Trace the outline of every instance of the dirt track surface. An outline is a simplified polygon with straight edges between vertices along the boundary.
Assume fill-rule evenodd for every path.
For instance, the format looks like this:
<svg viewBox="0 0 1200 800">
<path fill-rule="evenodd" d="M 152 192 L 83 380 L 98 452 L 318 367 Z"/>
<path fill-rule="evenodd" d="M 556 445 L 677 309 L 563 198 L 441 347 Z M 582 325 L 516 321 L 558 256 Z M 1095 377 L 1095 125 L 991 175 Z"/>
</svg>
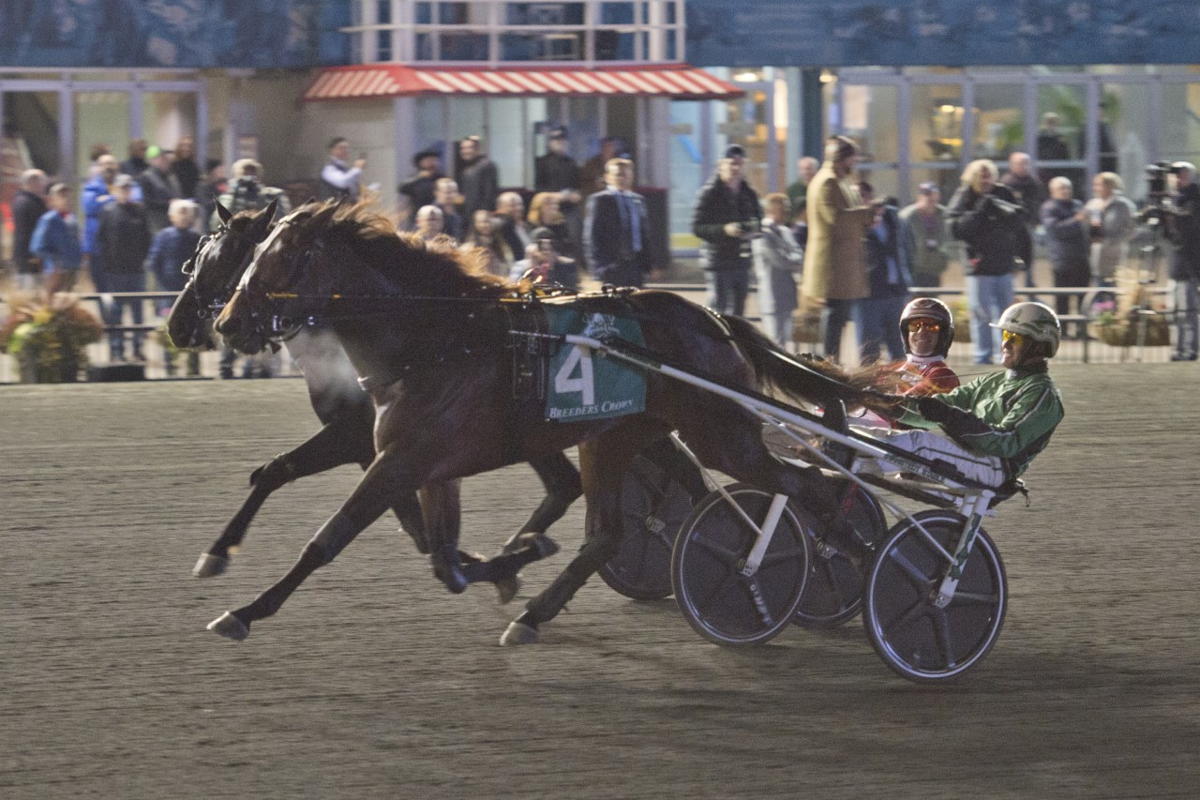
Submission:
<svg viewBox="0 0 1200 800">
<path fill-rule="evenodd" d="M 1031 472 L 1033 506 L 1010 500 L 987 525 L 1006 562 L 1011 593 L 1006 626 L 991 656 L 956 685 L 924 689 L 897 678 L 876 658 L 857 620 L 831 635 L 790 629 L 768 646 L 736 651 L 710 645 L 694 634 L 670 601 L 636 604 L 591 581 L 535 647 L 500 648 L 496 639 L 518 606 L 499 608 L 487 587 L 449 596 L 389 518 L 374 525 L 240 645 L 203 629 L 219 613 L 248 601 L 286 570 L 309 537 L 349 493 L 358 471 L 347 468 L 285 487 L 267 502 L 228 575 L 199 582 L 189 570 L 241 501 L 250 470 L 316 430 L 302 385 L 294 380 L 0 388 L 0 677 L 0 798 L 359 798 L 966 797 L 1195 798 L 1200 790 L 1200 603 L 1196 501 L 1200 375 L 1193 365 L 1063 366 L 1055 372 L 1066 397 L 1067 419 Z M 463 542 L 490 553 L 522 520 L 541 492 L 530 469 L 520 466 L 466 481 Z M 581 538 L 582 504 L 554 528 L 566 552 L 526 570 L 526 594 L 548 583 Z"/>
</svg>

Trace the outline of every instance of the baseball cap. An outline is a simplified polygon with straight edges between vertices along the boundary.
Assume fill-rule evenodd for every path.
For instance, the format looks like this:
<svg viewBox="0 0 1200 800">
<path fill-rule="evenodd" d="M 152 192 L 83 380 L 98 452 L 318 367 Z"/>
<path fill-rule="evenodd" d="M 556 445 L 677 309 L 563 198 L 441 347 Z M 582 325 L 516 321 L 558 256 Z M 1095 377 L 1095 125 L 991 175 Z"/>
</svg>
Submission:
<svg viewBox="0 0 1200 800">
<path fill-rule="evenodd" d="M 535 241 L 543 239 L 554 239 L 556 238 L 552 230 L 546 227 L 538 227 L 531 231 L 530 235 L 531 239 Z"/>
<path fill-rule="evenodd" d="M 927 195 L 940 191 L 937 185 L 932 182 L 927 181 L 919 184 L 917 193 Z"/>
<path fill-rule="evenodd" d="M 131 187 L 136 183 L 135 179 L 129 174 L 122 173 L 117 176 L 114 181 L 114 187 Z"/>
<path fill-rule="evenodd" d="M 158 145 L 151 145 L 146 149 L 145 157 L 147 160 L 155 158 L 161 155 L 163 151 Z"/>
<path fill-rule="evenodd" d="M 724 158 L 744 158 L 746 155 L 745 149 L 741 145 L 735 144 L 727 147 L 724 154 Z"/>
<path fill-rule="evenodd" d="M 561 126 L 557 126 L 550 129 L 547 133 L 547 138 L 550 140 L 563 140 L 568 138 L 568 133 L 566 127 Z"/>
</svg>

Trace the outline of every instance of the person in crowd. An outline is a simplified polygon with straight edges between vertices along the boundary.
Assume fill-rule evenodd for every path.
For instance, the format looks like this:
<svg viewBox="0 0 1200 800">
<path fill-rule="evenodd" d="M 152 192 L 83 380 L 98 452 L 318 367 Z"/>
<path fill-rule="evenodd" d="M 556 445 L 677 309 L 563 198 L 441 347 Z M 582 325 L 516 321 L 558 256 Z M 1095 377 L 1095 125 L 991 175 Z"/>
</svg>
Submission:
<svg viewBox="0 0 1200 800">
<path fill-rule="evenodd" d="M 150 248 L 151 236 L 147 212 L 133 198 L 134 178 L 123 174 L 115 179 L 112 191 L 114 200 L 101 210 L 95 245 L 104 265 L 107 293 L 146 292 L 145 261 Z M 106 298 L 103 304 L 105 323 L 110 326 L 123 325 L 124 309 L 129 308 L 132 325 L 143 325 L 143 299 Z M 117 331 L 109 335 L 110 359 L 115 362 L 125 360 L 126 333 Z M 132 344 L 132 358 L 137 361 L 144 361 L 143 343 L 146 333 L 134 330 L 131 334 Z"/>
<path fill-rule="evenodd" d="M 997 171 L 994 163 L 986 158 L 970 162 L 962 173 L 960 186 L 948 205 L 947 228 L 952 237 L 965 243 L 967 260 L 965 266 L 968 307 L 972 318 L 972 338 L 975 363 L 990 364 L 1000 345 L 993 335 L 993 323 L 1013 301 L 1013 272 L 1020 268 L 1019 261 L 1026 265 L 1032 263 L 1032 243 L 1022 207 L 1008 188 L 997 183 Z"/>
<path fill-rule="evenodd" d="M 216 229 L 208 224 L 214 216 L 216 204 L 220 196 L 228 191 L 228 183 L 224 164 L 218 159 L 208 159 L 206 163 L 205 175 L 198 188 L 196 198 L 199 210 L 200 219 L 206 231 Z"/>
<path fill-rule="evenodd" d="M 525 258 L 515 263 L 509 275 L 509 279 L 514 282 L 525 279 L 534 283 L 555 284 L 571 289 L 577 288 L 578 282 L 576 266 L 574 261 L 559 254 L 555 248 L 556 240 L 552 231 L 546 228 L 538 228 L 533 231 L 535 241 L 525 250 Z"/>
<path fill-rule="evenodd" d="M 444 215 L 438 206 L 430 204 L 421 207 L 417 212 L 415 222 L 415 233 L 423 240 L 428 242 L 443 234 Z"/>
<path fill-rule="evenodd" d="M 169 225 L 168 211 L 171 200 L 180 198 L 182 194 L 177 180 L 170 170 L 173 157 L 173 152 L 152 145 L 145 151 L 150 166 L 138 176 L 137 180 L 141 188 L 142 200 L 152 235 Z"/>
<path fill-rule="evenodd" d="M 501 194 L 497 197 L 495 214 L 497 223 L 497 233 L 504 238 L 512 253 L 523 253 L 526 247 L 533 242 L 531 227 L 526 223 L 524 202 L 519 192 L 509 191 Z"/>
<path fill-rule="evenodd" d="M 1048 196 L 1046 187 L 1033 172 L 1031 168 L 1031 160 L 1028 154 L 1021 152 L 1010 153 L 1008 162 L 1009 170 L 1001 179 L 1001 183 L 1008 187 L 1024 209 L 1025 215 L 1024 219 L 1031 237 L 1040 220 L 1041 208 Z M 1034 289 L 1036 285 L 1033 261 L 1025 263 L 1025 287 Z"/>
<path fill-rule="evenodd" d="M 199 242 L 200 235 L 194 231 L 200 208 L 194 201 L 182 199 L 172 201 L 168 213 L 172 225 L 158 232 L 152 240 L 144 269 L 155 278 L 158 290 L 166 292 L 179 292 L 186 287 L 187 278 L 182 271 L 182 265 L 193 255 Z M 194 376 L 200 375 L 200 353 L 193 350 L 187 353 L 187 375 Z M 176 374 L 175 352 L 167 346 L 164 350 L 165 368 L 168 375 Z M 166 316 L 172 304 L 172 300 L 157 300 L 158 316 Z"/>
<path fill-rule="evenodd" d="M 583 234 L 583 247 L 593 276 L 602 283 L 620 286 L 642 286 L 648 274 L 654 280 L 661 273 L 653 266 L 648 237 L 648 216 L 643 196 L 633 191 L 634 163 L 629 159 L 613 158 L 605 168 L 606 190 L 587 197 Z"/>
<path fill-rule="evenodd" d="M 858 154 L 858 147 L 848 137 L 836 136 L 826 140 L 825 160 L 808 187 L 806 216 L 808 225 L 802 293 L 808 302 L 821 305 L 821 324 L 824 355 L 835 361 L 840 357 L 842 335 L 845 324 L 853 319 L 858 327 L 859 301 L 869 294 L 864 239 L 866 230 L 874 221 L 874 211 L 863 203 L 851 179 Z"/>
<path fill-rule="evenodd" d="M 48 191 L 46 201 L 47 209 L 39 219 L 30 241 L 30 250 L 41 260 L 43 283 L 48 295 L 63 291 L 69 291 L 75 286 L 82 259 L 81 239 L 78 222 L 72 210 L 72 189 L 67 183 L 55 183 Z"/>
<path fill-rule="evenodd" d="M 1015 152 L 1009 155 L 1008 170 L 1001 179 L 1001 183 L 1009 188 L 1017 200 L 1025 210 L 1027 225 L 1036 226 L 1040 217 L 1040 210 L 1048 195 L 1046 187 L 1032 171 L 1030 155 L 1023 152 Z"/>
<path fill-rule="evenodd" d="M 334 137 L 328 144 L 328 158 L 320 173 L 320 199 L 342 199 L 355 201 L 359 199 L 361 191 L 360 183 L 366 163 L 365 156 L 351 161 L 350 156 L 351 149 L 349 140 L 343 137 Z"/>
<path fill-rule="evenodd" d="M 84 186 L 82 192 L 82 206 L 84 214 L 84 236 L 82 249 L 94 287 L 99 293 L 108 291 L 103 260 L 103 255 L 95 245 L 102 210 L 116 200 L 111 189 L 119 175 L 126 174 L 119 171 L 119 165 L 115 157 L 110 154 L 103 154 L 97 158 L 95 174 Z M 132 200 L 140 203 L 142 199 L 140 186 L 135 182 L 132 188 Z"/>
<path fill-rule="evenodd" d="M 892 445 L 925 458 L 947 461 L 970 480 L 1000 489 L 1015 489 L 1014 482 L 1046 446 L 1064 414 L 1061 395 L 1048 373 L 1048 361 L 1057 354 L 1062 330 L 1052 309 L 1039 303 L 1023 302 L 1009 306 L 993 326 L 1002 332 L 1003 371 L 992 371 L 949 392 L 899 400 L 895 411 L 900 422 L 916 430 L 875 432 Z"/>
<path fill-rule="evenodd" d="M 405 221 L 411 218 L 414 212 L 423 207 L 436 204 L 436 182 L 443 178 L 440 154 L 433 150 L 423 150 L 413 156 L 412 162 L 416 173 L 398 188 L 400 218 Z"/>
<path fill-rule="evenodd" d="M 1196 361 L 1198 351 L 1198 323 L 1200 319 L 1200 304 L 1198 300 L 1198 286 L 1200 282 L 1200 186 L 1196 182 L 1196 167 L 1189 162 L 1180 161 L 1173 164 L 1171 178 L 1174 190 L 1168 208 L 1166 229 L 1168 237 L 1174 246 L 1170 260 L 1169 276 L 1173 283 L 1174 310 L 1176 323 L 1176 339 L 1171 361 Z"/>
<path fill-rule="evenodd" d="M 456 178 L 463 198 L 464 214 L 470 217 L 478 209 L 494 209 L 497 200 L 499 182 L 497 166 L 483 153 L 481 137 L 477 136 L 469 136 L 459 142 L 460 163 Z"/>
<path fill-rule="evenodd" d="M 453 178 L 444 177 L 438 179 L 435 184 L 434 205 L 442 211 L 444 233 L 461 243 L 467 234 L 464 218 L 458 211 L 459 203 L 461 199 L 457 183 Z"/>
<path fill-rule="evenodd" d="M 567 220 L 562 211 L 563 195 L 557 191 L 544 191 L 535 194 L 531 201 L 527 221 L 532 227 L 549 229 L 555 237 L 555 251 L 574 260 L 578 252 L 578 248 Z"/>
<path fill-rule="evenodd" d="M 803 156 L 797 160 L 797 180 L 788 186 L 786 191 L 795 219 L 800 219 L 805 211 L 807 203 L 807 187 L 812 181 L 820 166 L 820 162 L 812 156 Z"/>
<path fill-rule="evenodd" d="M 130 175 L 136 178 L 150 166 L 146 157 L 149 146 L 145 139 L 135 139 L 130 142 L 128 150 L 129 156 L 126 160 L 120 163 L 120 172 Z"/>
<path fill-rule="evenodd" d="M 171 172 L 175 177 L 180 189 L 181 197 L 193 200 L 197 195 L 197 190 L 200 183 L 200 170 L 195 158 L 195 145 L 194 138 L 190 136 L 182 136 L 177 142 L 171 167 Z"/>
<path fill-rule="evenodd" d="M 1063 176 L 1056 176 L 1049 183 L 1050 198 L 1043 204 L 1040 217 L 1046 238 L 1047 247 L 1056 287 L 1078 287 L 1088 285 L 1091 276 L 1090 257 L 1090 218 L 1083 206 L 1073 195 L 1073 187 L 1069 179 Z M 1056 296 L 1056 312 L 1061 317 L 1069 312 L 1072 298 L 1061 294 Z M 1080 298 L 1076 297 L 1074 302 L 1077 308 Z"/>
<path fill-rule="evenodd" d="M 901 244 L 906 254 L 914 287 L 940 287 L 942 276 L 948 266 L 947 248 L 948 244 L 945 223 L 946 209 L 940 202 L 940 190 L 934 182 L 923 182 L 918 187 L 916 201 L 899 212 Z"/>
<path fill-rule="evenodd" d="M 757 286 L 758 309 L 768 336 L 780 346 L 786 348 L 792 338 L 792 316 L 798 304 L 796 275 L 803 269 L 803 250 L 796 241 L 790 228 L 791 208 L 787 194 L 773 192 L 763 199 L 764 218 L 762 222 L 761 235 L 751 241 Z"/>
<path fill-rule="evenodd" d="M 1059 129 L 1061 122 L 1060 114 L 1053 112 L 1045 112 L 1041 120 L 1041 126 L 1037 132 L 1036 146 L 1037 158 L 1039 162 L 1070 160 L 1070 147 Z M 1067 168 L 1059 167 L 1043 167 L 1039 169 L 1039 177 L 1042 183 L 1047 186 L 1052 178 L 1065 172 Z"/>
<path fill-rule="evenodd" d="M 1091 272 L 1094 283 L 1099 286 L 1113 286 L 1117 268 L 1124 262 L 1128 243 L 1136 231 L 1136 207 L 1123 193 L 1123 183 L 1121 177 L 1112 172 L 1101 172 L 1092 181 L 1092 197 L 1085 205 L 1089 223 L 1091 247 Z"/>
<path fill-rule="evenodd" d="M 860 301 L 860 361 L 865 366 L 878 361 L 881 344 L 886 348 L 890 361 L 901 361 L 905 356 L 903 333 L 897 325 L 908 299 L 908 292 L 911 281 L 908 265 L 907 250 L 902 244 L 899 216 L 894 202 L 889 198 L 875 203 L 874 189 L 867 181 L 858 183 L 860 197 L 874 212 L 873 221 L 866 233 L 866 254 L 869 295 Z"/>
<path fill-rule="evenodd" d="M 290 202 L 285 192 L 280 188 L 265 184 L 261 164 L 254 159 L 244 158 L 233 163 L 233 177 L 225 192 L 217 199 L 226 209 L 233 213 L 249 210 L 261 210 L 274 201 L 277 205 L 273 220 L 279 221 L 291 211 Z M 210 221 L 210 228 L 214 228 L 219 224 L 219 220 L 215 215 Z"/>
<path fill-rule="evenodd" d="M 102 156 L 111 155 L 111 148 L 108 144 L 102 143 L 98 143 L 91 146 L 89 150 L 89 164 L 87 178 L 89 181 L 97 176 L 100 172 L 99 161 Z"/>
<path fill-rule="evenodd" d="M 17 289 L 26 292 L 36 292 L 41 286 L 42 263 L 31 249 L 31 240 L 41 218 L 47 211 L 45 192 L 47 179 L 45 173 L 38 169 L 27 169 L 21 174 L 20 186 L 11 203 L 12 225 L 12 261 L 15 268 Z"/>
<path fill-rule="evenodd" d="M 582 195 L 586 196 L 606 189 L 605 171 L 607 163 L 621 154 L 621 141 L 619 137 L 607 136 L 600 140 L 598 154 L 587 160 L 580 169 L 580 191 Z"/>
<path fill-rule="evenodd" d="M 744 179 L 742 168 L 744 157 L 740 147 L 735 145 L 726 151 L 726 156 L 718 162 L 717 174 L 701 188 L 693 214 L 692 232 L 703 241 L 701 257 L 708 290 L 707 304 L 717 312 L 743 315 L 749 286 L 751 239 L 761 233 L 761 210 L 757 194 Z"/>
<path fill-rule="evenodd" d="M 477 209 L 471 217 L 472 225 L 465 238 L 463 249 L 479 249 L 485 256 L 483 267 L 488 274 L 504 277 L 509 275 L 511 264 L 515 262 L 514 255 L 503 238 L 496 233 L 494 220 L 490 211 L 486 209 Z"/>
<path fill-rule="evenodd" d="M 577 192 L 580 188 L 580 168 L 567 152 L 569 143 L 567 129 L 563 127 L 554 127 L 547 134 L 547 152 L 535 160 L 535 175 L 534 188 L 536 193 L 557 192 L 568 190 Z"/>
</svg>

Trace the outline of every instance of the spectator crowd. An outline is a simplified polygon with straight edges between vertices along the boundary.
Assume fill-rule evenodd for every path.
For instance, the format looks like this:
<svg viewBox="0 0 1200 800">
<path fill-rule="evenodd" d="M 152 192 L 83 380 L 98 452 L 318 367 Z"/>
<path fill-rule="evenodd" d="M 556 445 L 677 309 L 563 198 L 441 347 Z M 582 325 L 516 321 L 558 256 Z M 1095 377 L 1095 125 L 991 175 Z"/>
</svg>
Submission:
<svg viewBox="0 0 1200 800">
<path fill-rule="evenodd" d="M 973 160 L 963 171 L 958 189 L 945 203 L 936 184 L 922 182 L 908 207 L 878 193 L 857 171 L 858 146 L 846 136 L 827 140 L 823 163 L 806 156 L 797 162 L 798 179 L 783 192 L 760 197 L 746 177 L 746 153 L 740 145 L 729 146 L 694 203 L 691 229 L 698 239 L 710 307 L 722 313 L 744 315 L 753 278 L 764 330 L 781 346 L 815 339 L 823 356 L 840 359 L 846 323 L 855 324 L 858 361 L 901 360 L 905 354 L 898 320 L 914 289 L 939 287 L 955 253 L 961 248 L 974 361 L 990 364 L 1001 349 L 990 326 L 1012 302 L 1017 275 L 1031 287 L 1035 239 L 1043 241 L 1056 286 L 1111 286 L 1137 227 L 1138 213 L 1114 171 L 1096 175 L 1088 202 L 1079 201 L 1070 176 L 1037 174 L 1028 155 L 1013 152 L 1003 174 L 992 160 Z M 50 183 L 42 170 L 27 169 L 12 204 L 12 272 L 17 290 L 67 292 L 85 269 L 100 294 L 112 360 L 143 360 L 144 303 L 109 295 L 147 290 L 178 291 L 185 282 L 179 268 L 194 250 L 200 234 L 218 226 L 217 202 L 234 212 L 276 204 L 277 218 L 291 210 L 287 193 L 267 183 L 261 163 L 249 158 L 232 163 L 229 175 L 219 160 L 197 164 L 193 139 L 184 136 L 170 150 L 135 139 L 124 162 L 98 144 L 78 202 L 68 183 Z M 652 216 L 646 197 L 634 191 L 636 166 L 619 137 L 601 139 L 598 154 L 581 163 L 571 156 L 566 128 L 546 130 L 546 151 L 535 159 L 533 188 L 504 186 L 480 136 L 458 140 L 452 169 L 446 169 L 440 149 L 424 149 L 412 156 L 412 173 L 397 186 L 397 214 L 401 229 L 475 251 L 479 268 L 497 276 L 577 287 L 583 274 L 605 284 L 640 286 L 665 274 L 664 219 Z M 1178 326 L 1175 359 L 1197 358 L 1200 270 L 1200 195 L 1193 165 L 1181 162 L 1172 168 L 1171 214 L 1166 214 Z M 358 200 L 374 196 L 378 185 L 364 186 L 365 155 L 353 156 L 350 141 L 338 136 L 328 142 L 328 156 L 313 184 L 316 197 Z M 270 358 L 244 360 L 242 376 L 270 376 Z M 219 364 L 222 377 L 234 377 L 236 354 L 226 349 Z M 1071 298 L 1057 295 L 1057 312 L 1070 315 Z"/>
</svg>

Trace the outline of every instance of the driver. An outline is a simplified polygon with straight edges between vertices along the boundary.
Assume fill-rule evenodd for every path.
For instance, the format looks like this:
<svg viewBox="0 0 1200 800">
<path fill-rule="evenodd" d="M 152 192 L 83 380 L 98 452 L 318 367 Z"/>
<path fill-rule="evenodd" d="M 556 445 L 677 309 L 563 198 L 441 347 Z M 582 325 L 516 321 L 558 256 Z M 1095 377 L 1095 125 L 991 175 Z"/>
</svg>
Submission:
<svg viewBox="0 0 1200 800">
<path fill-rule="evenodd" d="M 915 428 L 940 428 L 946 435 L 927 430 L 890 431 L 872 432 L 885 441 L 922 457 L 948 461 L 968 478 L 998 489 L 1015 480 L 1046 445 L 1064 413 L 1061 397 L 1048 373 L 1047 361 L 1057 353 L 1062 330 L 1055 312 L 1040 302 L 1022 302 L 1011 305 L 991 327 L 1001 329 L 1004 371 L 984 375 L 948 393 L 913 398 L 898 398 L 899 422 Z"/>
<path fill-rule="evenodd" d="M 902 311 L 899 324 L 904 343 L 906 358 L 897 371 L 905 385 L 902 395 L 925 395 L 950 391 L 961 385 L 958 376 L 944 361 L 953 342 L 955 332 L 952 312 L 946 304 L 934 297 L 919 297 L 909 302 Z"/>
</svg>

